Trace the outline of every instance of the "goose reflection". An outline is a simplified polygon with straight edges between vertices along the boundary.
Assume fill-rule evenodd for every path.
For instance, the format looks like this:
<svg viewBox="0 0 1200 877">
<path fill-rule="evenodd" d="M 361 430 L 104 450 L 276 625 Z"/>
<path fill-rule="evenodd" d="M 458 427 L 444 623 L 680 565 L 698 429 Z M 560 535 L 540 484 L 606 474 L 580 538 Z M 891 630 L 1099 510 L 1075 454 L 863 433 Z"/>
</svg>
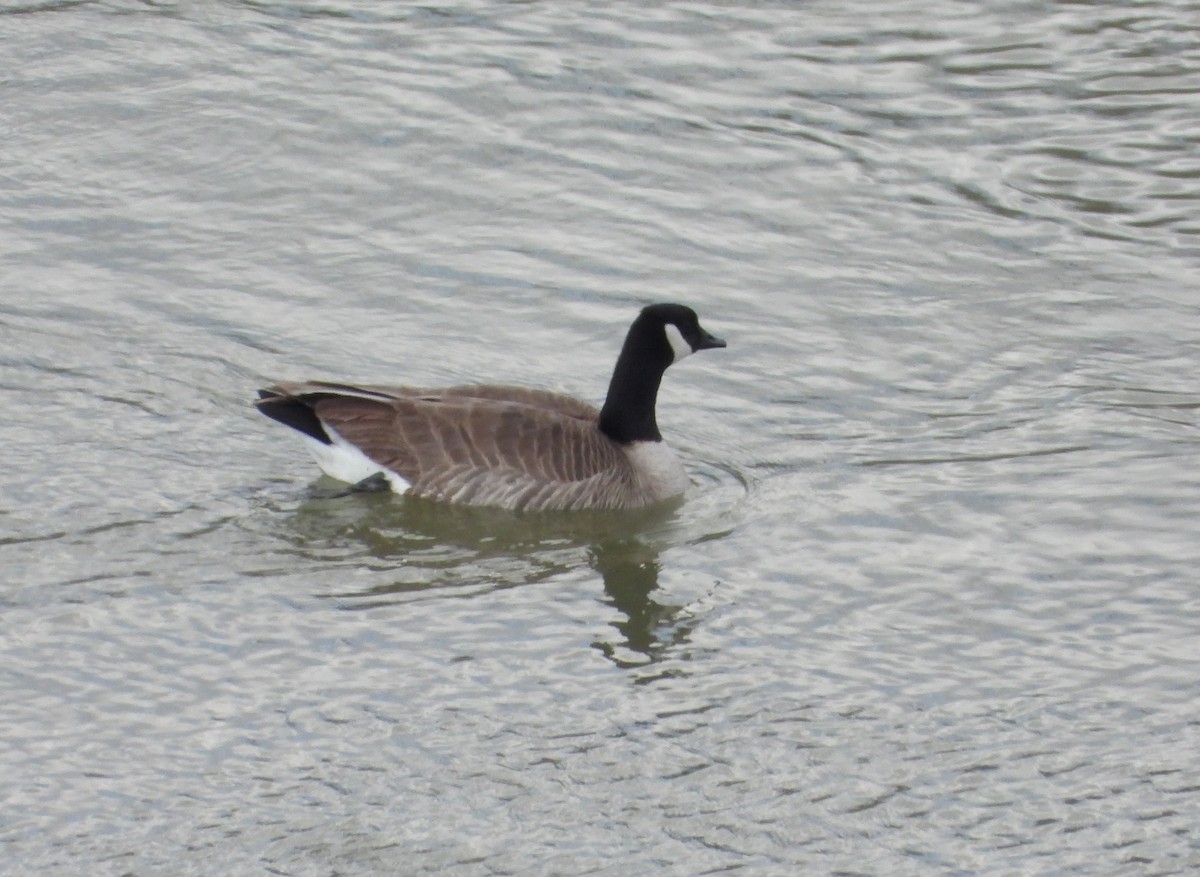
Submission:
<svg viewBox="0 0 1200 877">
<path fill-rule="evenodd" d="M 412 498 L 396 499 L 387 495 L 348 496 L 319 487 L 288 516 L 284 540 L 290 544 L 289 553 L 302 555 L 326 572 L 321 579 L 332 586 L 317 595 L 347 610 L 360 610 L 417 599 L 473 596 L 579 574 L 581 555 L 602 580 L 604 603 L 616 611 L 608 623 L 613 635 L 599 638 L 590 644 L 620 668 L 642 668 L 662 661 L 677 646 L 688 643 L 695 622 L 680 623 L 682 607 L 657 600 L 661 567 L 656 541 L 671 529 L 677 504 L 636 512 L 577 512 L 570 515 L 516 515 L 498 510 L 458 507 Z"/>
<path fill-rule="evenodd" d="M 609 622 L 619 635 L 612 641 L 597 641 L 592 645 L 617 665 L 624 668 L 644 667 L 657 662 L 671 649 L 688 641 L 693 625 L 678 623 L 679 606 L 662 603 L 654 599 L 654 593 L 658 590 L 661 567 L 656 548 L 636 540 L 600 541 L 589 549 L 590 565 L 601 575 L 607 602 L 622 614 L 623 618 Z"/>
</svg>

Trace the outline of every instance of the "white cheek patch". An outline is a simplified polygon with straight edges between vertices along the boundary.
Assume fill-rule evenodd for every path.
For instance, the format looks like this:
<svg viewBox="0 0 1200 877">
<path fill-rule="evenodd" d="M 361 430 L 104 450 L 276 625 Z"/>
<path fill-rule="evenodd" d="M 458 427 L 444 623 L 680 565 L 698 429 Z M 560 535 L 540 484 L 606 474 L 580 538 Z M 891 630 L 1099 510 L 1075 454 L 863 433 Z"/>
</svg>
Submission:
<svg viewBox="0 0 1200 877">
<path fill-rule="evenodd" d="M 674 353 L 674 358 L 673 362 L 679 362 L 680 360 L 693 353 L 691 346 L 686 340 L 677 326 L 672 323 L 666 323 L 664 329 L 666 337 Z"/>
</svg>

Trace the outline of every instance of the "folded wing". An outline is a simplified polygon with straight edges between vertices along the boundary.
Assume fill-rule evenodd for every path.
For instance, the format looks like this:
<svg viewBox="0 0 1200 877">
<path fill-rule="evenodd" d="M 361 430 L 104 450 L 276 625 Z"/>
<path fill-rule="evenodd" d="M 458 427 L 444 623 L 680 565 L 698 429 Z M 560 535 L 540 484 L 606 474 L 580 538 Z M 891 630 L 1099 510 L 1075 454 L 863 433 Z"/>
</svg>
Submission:
<svg viewBox="0 0 1200 877">
<path fill-rule="evenodd" d="M 414 494 L 461 503 L 519 508 L 561 509 L 597 506 L 597 496 L 610 497 L 613 508 L 628 501 L 636 480 L 625 453 L 597 429 L 598 411 L 585 403 L 557 394 L 524 388 L 495 386 L 463 386 L 433 391 L 414 388 L 307 383 L 270 387 L 258 403 L 265 413 L 316 438 L 307 417 L 327 433 L 330 429 L 379 465 L 403 477 Z"/>
</svg>

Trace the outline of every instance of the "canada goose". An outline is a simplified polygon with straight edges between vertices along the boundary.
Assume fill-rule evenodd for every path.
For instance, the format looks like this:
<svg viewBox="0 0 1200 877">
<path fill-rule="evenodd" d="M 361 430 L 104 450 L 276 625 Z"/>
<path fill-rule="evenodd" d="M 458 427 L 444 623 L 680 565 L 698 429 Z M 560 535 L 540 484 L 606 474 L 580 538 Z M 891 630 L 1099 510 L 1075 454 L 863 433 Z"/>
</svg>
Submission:
<svg viewBox="0 0 1200 877">
<path fill-rule="evenodd" d="M 281 383 L 260 390 L 256 406 L 264 414 L 302 433 L 322 470 L 335 479 L 462 504 L 532 510 L 636 508 L 678 496 L 690 482 L 675 454 L 663 443 L 654 414 L 657 394 L 665 368 L 698 350 L 726 347 L 726 342 L 703 330 L 694 311 L 684 305 L 665 303 L 646 306 L 631 325 L 614 369 L 602 410 L 570 397 L 540 390 L 498 385 L 478 385 L 433 389 L 314 382 Z"/>
</svg>

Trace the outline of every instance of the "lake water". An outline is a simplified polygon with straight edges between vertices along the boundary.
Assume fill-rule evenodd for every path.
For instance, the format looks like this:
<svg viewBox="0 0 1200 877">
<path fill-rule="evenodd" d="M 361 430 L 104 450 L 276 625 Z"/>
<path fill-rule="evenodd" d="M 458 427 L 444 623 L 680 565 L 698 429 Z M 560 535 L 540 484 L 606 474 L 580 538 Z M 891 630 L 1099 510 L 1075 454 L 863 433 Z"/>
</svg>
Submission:
<svg viewBox="0 0 1200 877">
<path fill-rule="evenodd" d="M 18 875 L 823 875 L 1170 875 L 1200 870 L 1200 7 L 1190 2 L 487 3 L 50 2 L 0 5 L 0 460 L 0 873 Z M 546 386 L 599 402 L 626 326 L 643 303 L 687 302 L 730 347 L 691 358 L 667 373 L 658 419 L 695 481 L 681 506 L 632 515 L 520 515 L 449 508 L 383 495 L 332 498 L 298 441 L 248 407 L 257 386 L 308 377 L 426 385 L 479 380 Z"/>
</svg>

